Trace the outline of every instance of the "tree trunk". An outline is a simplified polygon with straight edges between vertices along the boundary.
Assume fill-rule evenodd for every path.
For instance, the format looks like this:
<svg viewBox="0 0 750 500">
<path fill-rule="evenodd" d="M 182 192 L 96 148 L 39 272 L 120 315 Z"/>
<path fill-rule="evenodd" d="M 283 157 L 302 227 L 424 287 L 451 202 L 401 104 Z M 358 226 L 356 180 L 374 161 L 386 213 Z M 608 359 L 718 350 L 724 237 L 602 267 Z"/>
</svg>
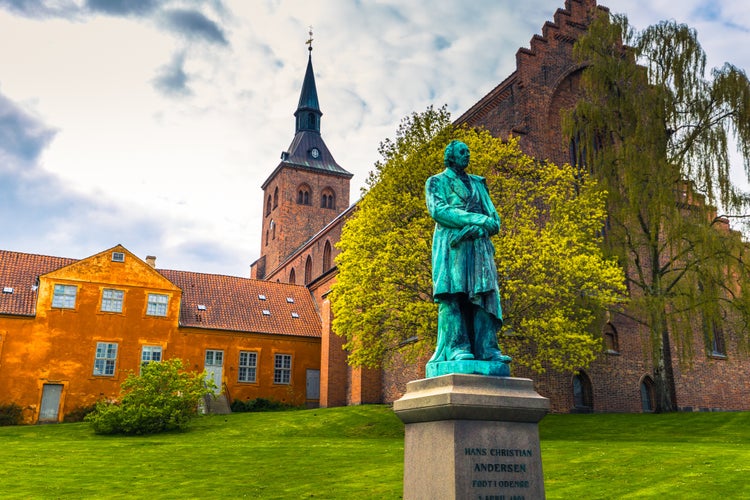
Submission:
<svg viewBox="0 0 750 500">
<path fill-rule="evenodd" d="M 677 411 L 676 392 L 674 382 L 673 370 L 671 354 L 671 344 L 665 315 L 662 310 L 654 320 L 652 326 L 656 331 L 651 333 L 659 340 L 655 371 L 655 410 L 659 413 Z"/>
</svg>

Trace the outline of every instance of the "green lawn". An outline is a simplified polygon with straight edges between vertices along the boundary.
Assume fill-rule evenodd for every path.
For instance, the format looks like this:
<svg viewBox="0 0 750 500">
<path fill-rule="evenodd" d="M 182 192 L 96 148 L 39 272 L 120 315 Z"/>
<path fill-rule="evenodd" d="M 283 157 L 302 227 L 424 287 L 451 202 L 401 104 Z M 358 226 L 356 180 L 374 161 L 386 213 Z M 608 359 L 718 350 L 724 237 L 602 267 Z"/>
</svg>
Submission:
<svg viewBox="0 0 750 500">
<path fill-rule="evenodd" d="M 0 427 L 0 497 L 25 499 L 92 498 L 318 498 L 366 499 L 401 498 L 403 465 L 403 426 L 387 406 L 362 406 L 357 407 L 203 417 L 195 421 L 188 432 L 142 437 L 111 437 L 94 435 L 86 424 Z M 549 499 L 640 498 L 750 498 L 750 413 L 696 413 L 661 415 L 550 415 L 541 422 L 542 452 L 547 494 Z"/>
</svg>

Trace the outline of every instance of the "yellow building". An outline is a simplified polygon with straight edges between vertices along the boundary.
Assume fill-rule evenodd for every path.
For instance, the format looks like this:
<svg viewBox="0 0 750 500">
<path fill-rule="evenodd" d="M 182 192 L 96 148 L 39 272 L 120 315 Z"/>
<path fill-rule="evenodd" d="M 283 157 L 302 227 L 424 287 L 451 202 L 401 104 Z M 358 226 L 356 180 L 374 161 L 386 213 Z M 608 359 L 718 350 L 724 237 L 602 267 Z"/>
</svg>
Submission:
<svg viewBox="0 0 750 500">
<path fill-rule="evenodd" d="M 219 400 L 267 398 L 292 404 L 317 405 L 319 398 L 321 323 L 309 291 L 303 286 L 210 274 L 155 269 L 152 258 L 143 261 L 120 245 L 82 260 L 0 251 L 0 404 L 20 404 L 25 423 L 61 421 L 65 414 L 105 398 L 115 398 L 128 374 L 137 371 L 145 363 L 180 357 L 190 370 L 203 371 L 217 383 Z"/>
</svg>

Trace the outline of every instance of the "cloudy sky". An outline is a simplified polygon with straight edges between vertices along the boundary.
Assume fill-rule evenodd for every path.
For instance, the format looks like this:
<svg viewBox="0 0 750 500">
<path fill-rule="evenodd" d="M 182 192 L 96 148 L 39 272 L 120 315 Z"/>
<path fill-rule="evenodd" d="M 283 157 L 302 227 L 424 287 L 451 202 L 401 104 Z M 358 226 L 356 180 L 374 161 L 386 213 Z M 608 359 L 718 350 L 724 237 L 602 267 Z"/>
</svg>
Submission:
<svg viewBox="0 0 750 500">
<path fill-rule="evenodd" d="M 322 134 L 338 163 L 354 174 L 351 197 L 354 201 L 377 156 L 378 142 L 393 135 L 400 120 L 409 113 L 445 103 L 456 118 L 514 70 L 516 49 L 527 46 L 565 0 L 437 0 L 421 2 L 411 0 L 0 0 L 0 249 L 82 258 L 121 243 L 140 257 L 156 254 L 158 267 L 245 276 L 259 254 L 263 182 L 293 138 L 295 110 L 307 60 L 308 25 L 314 27 L 313 61 L 323 117 Z M 728 61 L 748 70 L 750 66 L 750 3 L 745 0 L 604 0 L 613 12 L 625 13 L 638 29 L 667 18 L 696 27 L 712 68 Z"/>
</svg>

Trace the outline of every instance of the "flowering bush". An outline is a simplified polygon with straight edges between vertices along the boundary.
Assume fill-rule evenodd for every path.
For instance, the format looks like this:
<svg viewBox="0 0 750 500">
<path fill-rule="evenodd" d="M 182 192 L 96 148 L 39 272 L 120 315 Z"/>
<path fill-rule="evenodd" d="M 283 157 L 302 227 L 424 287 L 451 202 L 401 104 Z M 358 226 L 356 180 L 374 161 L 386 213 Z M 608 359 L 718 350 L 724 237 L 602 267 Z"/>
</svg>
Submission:
<svg viewBox="0 0 750 500">
<path fill-rule="evenodd" d="M 211 388 L 207 386 L 202 373 L 190 373 L 182 371 L 183 365 L 179 359 L 150 363 L 144 366 L 140 375 L 130 374 L 122 385 L 119 401 L 100 401 L 93 412 L 85 416 L 85 421 L 89 422 L 97 434 L 151 434 L 171 430 L 180 430 L 186 428 L 190 420 L 197 415 L 198 406 L 203 396 L 210 392 Z"/>
</svg>

